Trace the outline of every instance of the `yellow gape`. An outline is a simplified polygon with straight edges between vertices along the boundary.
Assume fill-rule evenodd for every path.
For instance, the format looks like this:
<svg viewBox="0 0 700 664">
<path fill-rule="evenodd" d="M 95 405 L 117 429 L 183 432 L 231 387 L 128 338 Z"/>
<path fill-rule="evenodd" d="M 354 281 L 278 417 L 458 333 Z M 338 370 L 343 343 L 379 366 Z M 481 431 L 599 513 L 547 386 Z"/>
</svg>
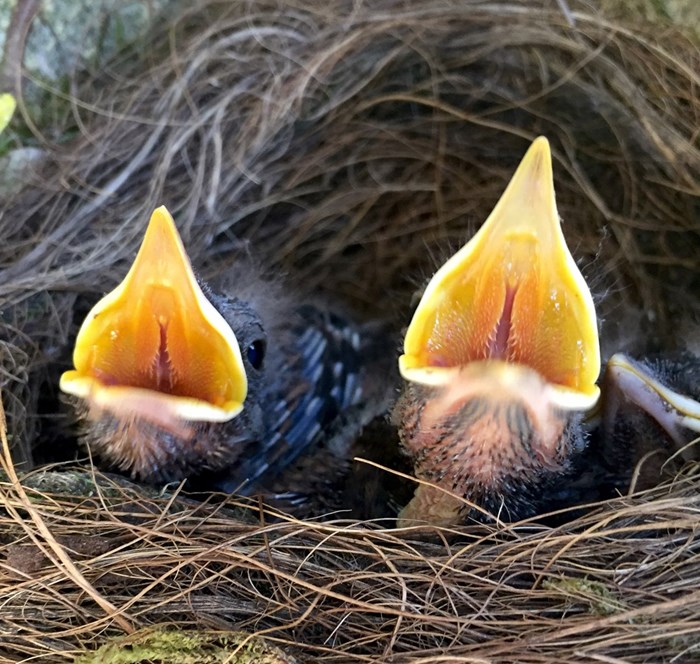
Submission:
<svg viewBox="0 0 700 664">
<path fill-rule="evenodd" d="M 185 420 L 217 422 L 230 420 L 241 411 L 247 391 L 247 380 L 237 340 L 230 326 L 207 299 L 198 284 L 171 216 L 164 206 L 154 211 L 138 254 L 123 282 L 95 305 L 86 318 L 77 337 L 73 356 L 75 369 L 64 373 L 59 384 L 63 391 L 87 400 L 90 406 L 117 413 L 126 405 L 131 412 L 158 413 Z"/>
</svg>

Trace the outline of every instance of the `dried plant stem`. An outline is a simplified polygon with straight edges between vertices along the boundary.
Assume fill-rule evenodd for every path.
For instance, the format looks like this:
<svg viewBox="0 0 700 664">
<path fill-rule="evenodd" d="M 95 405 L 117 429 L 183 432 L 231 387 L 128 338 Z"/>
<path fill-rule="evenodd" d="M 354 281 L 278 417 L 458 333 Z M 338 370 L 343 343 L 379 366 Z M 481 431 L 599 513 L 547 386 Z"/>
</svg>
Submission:
<svg viewBox="0 0 700 664">
<path fill-rule="evenodd" d="M 99 593 L 94 588 L 85 578 L 78 569 L 65 549 L 59 544 L 42 517 L 36 504 L 30 500 L 16 473 L 6 433 L 6 423 L 4 409 L 2 402 L 2 394 L 0 391 L 0 441 L 2 445 L 2 469 L 7 475 L 21 507 L 27 513 L 43 541 L 37 535 L 31 528 L 27 527 L 25 531 L 32 541 L 51 561 L 59 570 L 63 572 L 104 610 L 108 617 L 115 622 L 127 633 L 131 633 L 134 629 L 128 616 L 119 610 Z M 3 506 L 17 523 L 25 525 L 25 520 L 21 517 L 13 501 L 6 496 L 2 496 Z"/>
</svg>

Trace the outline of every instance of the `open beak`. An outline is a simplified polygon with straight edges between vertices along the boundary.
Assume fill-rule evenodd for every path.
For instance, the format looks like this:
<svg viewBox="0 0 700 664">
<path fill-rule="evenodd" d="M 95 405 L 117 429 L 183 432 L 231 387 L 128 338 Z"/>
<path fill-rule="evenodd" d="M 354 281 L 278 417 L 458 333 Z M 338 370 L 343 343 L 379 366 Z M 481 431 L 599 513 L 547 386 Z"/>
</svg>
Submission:
<svg viewBox="0 0 700 664">
<path fill-rule="evenodd" d="M 179 421 L 223 422 L 232 419 L 242 410 L 247 391 L 247 379 L 237 340 L 231 327 L 207 299 L 199 286 L 170 213 L 163 205 L 153 212 L 142 244 L 134 262 L 123 282 L 94 306 L 83 323 L 77 337 L 73 356 L 75 369 L 63 373 L 59 387 L 66 393 L 85 399 L 92 407 L 114 413 L 147 418 L 158 422 Z"/>
<path fill-rule="evenodd" d="M 650 369 L 621 353 L 617 353 L 611 357 L 607 363 L 604 378 L 605 396 L 603 412 L 603 426 L 611 439 L 618 410 L 624 400 L 630 402 L 654 419 L 662 427 L 679 450 L 683 449 L 688 439 L 686 430 L 700 434 L 700 403 L 691 397 L 671 389 L 653 375 Z"/>
<path fill-rule="evenodd" d="M 504 382 L 518 383 L 523 367 L 536 371 L 548 385 L 548 395 L 553 405 L 564 410 L 586 410 L 596 403 L 600 391 L 595 384 L 601 367 L 596 315 L 591 294 L 565 243 L 556 206 L 550 148 L 546 138 L 540 136 L 532 144 L 492 213 L 473 238 L 438 270 L 427 287 L 407 331 L 399 367 L 403 378 L 416 383 L 435 386 L 449 385 L 465 366 L 477 363 L 487 367 L 498 364 L 500 373 L 509 373 Z"/>
</svg>

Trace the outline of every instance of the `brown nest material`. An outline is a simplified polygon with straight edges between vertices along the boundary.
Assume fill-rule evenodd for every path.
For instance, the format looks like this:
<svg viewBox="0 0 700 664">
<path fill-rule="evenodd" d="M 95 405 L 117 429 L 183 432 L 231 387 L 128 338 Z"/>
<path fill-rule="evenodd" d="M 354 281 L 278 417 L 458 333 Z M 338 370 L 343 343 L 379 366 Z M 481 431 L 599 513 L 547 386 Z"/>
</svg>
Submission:
<svg viewBox="0 0 700 664">
<path fill-rule="evenodd" d="M 617 500 L 556 530 L 528 523 L 498 528 L 484 526 L 454 530 L 385 530 L 379 524 L 352 522 L 313 523 L 287 519 L 267 524 L 265 512 L 232 501 L 216 506 L 192 503 L 173 495 L 156 497 L 84 470 L 72 472 L 39 472 L 24 479 L 24 487 L 10 481 L 0 482 L 0 496 L 6 509 L 0 520 L 0 589 L 3 599 L 0 621 L 0 653 L 10 661 L 47 661 L 116 662 L 288 662 L 291 655 L 301 661 L 346 662 L 628 662 L 697 662 L 700 627 L 700 544 L 697 537 L 700 508 L 697 477 L 683 476 L 651 493 Z M 250 650 L 257 637 L 282 649 L 275 661 Z M 182 635 L 199 640 L 182 648 Z"/>
<path fill-rule="evenodd" d="M 545 133 L 553 144 L 559 207 L 569 243 L 599 296 L 607 351 L 681 346 L 686 314 L 697 311 L 700 171 L 700 53 L 695 42 L 675 28 L 607 18 L 580 2 L 373 1 L 368 3 L 251 0 L 245 3 L 202 1 L 156 29 L 94 78 L 76 77 L 69 94 L 54 99 L 59 126 L 33 138 L 45 155 L 20 192 L 4 201 L 0 210 L 0 375 L 15 461 L 24 468 L 53 455 L 61 427 L 55 396 L 57 375 L 67 366 L 76 325 L 98 295 L 115 285 L 135 251 L 151 209 L 164 202 L 172 210 L 195 265 L 207 276 L 219 273 L 242 252 L 251 252 L 266 269 L 287 273 L 290 284 L 323 290 L 366 315 L 405 325 L 416 286 L 486 217 L 532 137 Z M 443 533 L 440 545 L 360 523 L 315 524 L 285 520 L 275 525 L 245 524 L 239 513 L 120 489 L 96 479 L 89 498 L 36 490 L 24 498 L 16 485 L 3 484 L 5 560 L 1 565 L 0 645 L 12 660 L 54 648 L 59 662 L 132 628 L 165 623 L 184 629 L 240 629 L 265 635 L 305 658 L 378 661 L 687 661 L 698 641 L 698 479 L 690 471 L 653 493 L 617 500 L 559 529 L 525 526 Z"/>
</svg>

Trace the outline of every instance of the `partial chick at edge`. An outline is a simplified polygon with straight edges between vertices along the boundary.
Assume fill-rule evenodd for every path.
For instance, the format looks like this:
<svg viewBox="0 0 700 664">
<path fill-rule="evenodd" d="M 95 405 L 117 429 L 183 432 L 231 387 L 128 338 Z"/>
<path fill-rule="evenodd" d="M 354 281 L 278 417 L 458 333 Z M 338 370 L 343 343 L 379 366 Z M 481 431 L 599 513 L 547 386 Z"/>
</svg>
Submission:
<svg viewBox="0 0 700 664">
<path fill-rule="evenodd" d="M 598 446 L 607 463 L 621 475 L 621 490 L 644 490 L 652 488 L 662 481 L 674 478 L 685 464 L 697 464 L 700 459 L 700 356 L 690 350 L 657 353 L 636 359 L 622 353 L 616 353 L 607 361 L 602 381 L 603 397 L 598 411 L 599 419 L 593 435 L 598 438 Z"/>
<path fill-rule="evenodd" d="M 413 499 L 398 516 L 400 526 L 419 520 L 445 525 L 461 522 L 469 511 L 465 500 L 508 521 L 536 514 L 550 485 L 556 485 L 569 469 L 570 458 L 587 445 L 582 423 L 584 413 L 599 401 L 600 351 L 596 316 L 592 296 L 565 243 L 556 206 L 549 142 L 542 136 L 533 142 L 494 210 L 475 236 L 440 268 L 428 284 L 407 331 L 398 367 L 407 384 L 393 413 L 403 447 L 414 460 L 416 476 L 434 485 L 419 484 Z"/>
</svg>

